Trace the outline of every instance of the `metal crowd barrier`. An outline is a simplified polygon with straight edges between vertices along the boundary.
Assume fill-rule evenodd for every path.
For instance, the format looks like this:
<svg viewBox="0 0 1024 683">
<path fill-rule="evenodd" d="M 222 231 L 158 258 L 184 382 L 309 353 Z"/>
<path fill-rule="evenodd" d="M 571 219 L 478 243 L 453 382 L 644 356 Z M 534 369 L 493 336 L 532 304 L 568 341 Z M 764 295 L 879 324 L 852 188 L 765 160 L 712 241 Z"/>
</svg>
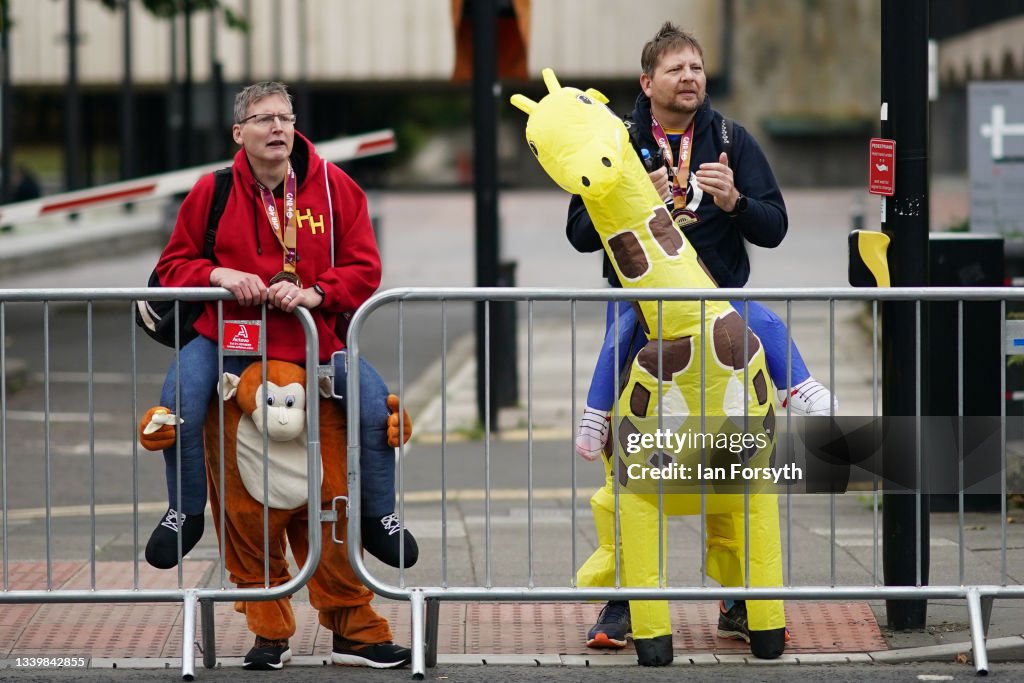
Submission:
<svg viewBox="0 0 1024 683">
<path fill-rule="evenodd" d="M 140 567 L 140 496 L 165 498 L 162 480 L 156 490 L 141 490 L 138 473 L 140 456 L 136 430 L 138 421 L 147 407 L 158 404 L 159 389 L 151 396 L 139 397 L 137 377 L 141 358 L 163 357 L 153 368 L 161 377 L 176 354 L 150 341 L 134 324 L 137 300 L 219 301 L 233 299 L 226 290 L 206 288 L 124 289 L 86 289 L 0 290 L 0 442 L 3 555 L 1 603 L 154 603 L 179 602 L 183 603 L 182 678 L 193 680 L 197 605 L 202 611 L 202 655 L 207 668 L 216 665 L 213 602 L 272 600 L 287 596 L 302 588 L 314 573 L 321 553 L 321 523 L 336 521 L 336 513 L 320 511 L 320 469 L 318 370 L 318 341 L 313 320 L 306 309 L 295 309 L 306 337 L 307 472 L 317 476 L 308 476 L 308 560 L 288 582 L 272 588 L 265 562 L 263 589 L 237 589 L 227 580 L 221 544 L 217 577 L 204 587 L 185 586 L 179 548 L 176 589 L 145 588 Z M 54 572 L 55 558 L 67 556 L 67 547 L 55 547 L 54 530 L 55 511 L 53 433 L 62 423 L 62 414 L 51 407 L 58 398 L 52 386 L 53 366 L 63 364 L 51 349 L 57 321 L 73 315 L 85 317 L 64 334 L 75 335 L 85 356 L 74 366 L 87 385 L 86 416 L 88 434 L 74 436 L 89 454 L 88 478 L 77 482 L 78 496 L 64 495 L 62 505 L 84 497 L 88 504 L 74 507 L 75 516 L 88 516 L 91 539 L 88 556 L 90 588 L 62 589 Z M 120 588 L 97 588 L 97 451 L 96 425 L 105 421 L 123 425 L 125 437 L 131 439 L 131 481 L 126 492 L 131 497 L 111 503 L 131 515 L 133 572 L 131 585 Z M 8 322 L 22 304 L 38 304 L 42 313 L 37 366 L 42 375 L 43 440 L 40 453 L 23 439 L 15 443 L 10 438 L 8 414 L 26 408 L 23 398 L 8 391 L 8 358 L 5 341 L 13 332 Z M 20 548 L 12 538 L 9 481 L 25 479 L 15 473 L 15 463 L 42 462 L 42 492 L 44 499 L 43 549 L 46 562 L 45 590 L 12 588 L 11 563 L 17 559 L 38 561 L 33 548 Z M 97 343 L 96 314 L 98 306 L 115 310 L 128 342 L 124 348 Z M 117 394 L 98 396 L 97 375 L 119 376 L 130 373 L 130 404 L 110 417 Z M 224 487 L 221 487 L 220 518 L 216 523 L 224 530 Z M 264 504 L 264 549 L 267 545 L 267 512 Z M 224 423 L 223 402 L 218 401 L 222 436 Z M 96 414 L 98 401 L 102 399 L 104 420 Z M 141 523 L 146 534 L 152 520 L 147 516 Z M 266 488 L 266 441 L 264 437 L 264 484 Z M 223 352 L 218 359 L 218 370 L 223 373 Z M 223 305 L 218 303 L 218 319 L 223 320 Z M 141 457 L 163 459 L 158 452 Z M 264 309 L 261 330 L 266 330 Z"/>
<path fill-rule="evenodd" d="M 700 301 L 702 314 L 708 300 L 775 302 L 786 309 L 781 318 L 792 328 L 794 307 L 827 306 L 826 330 L 812 339 L 796 339 L 801 348 L 827 345 L 827 375 L 820 366 L 816 377 L 843 397 L 844 385 L 836 380 L 845 363 L 836 357 L 836 309 L 860 311 L 867 328 L 862 345 L 870 349 L 871 417 L 881 416 L 880 310 L 897 302 L 916 320 L 916 377 L 922 377 L 922 328 L 928 304 L 956 301 L 958 329 L 959 417 L 964 417 L 964 305 L 998 301 L 1002 356 L 1007 355 L 1007 305 L 1024 302 L 1024 290 L 995 288 L 785 289 L 705 290 L 586 290 L 518 288 L 452 289 L 405 288 L 386 291 L 371 298 L 353 317 L 347 341 L 350 355 L 348 457 L 350 486 L 359 490 L 359 377 L 360 339 L 370 321 L 384 320 L 396 330 L 397 354 L 375 362 L 398 373 L 396 394 L 424 393 L 405 381 L 406 367 L 415 352 L 440 357 L 427 393 L 439 403 L 440 437 L 423 443 L 425 424 L 414 424 L 414 440 L 398 452 L 398 510 L 405 521 L 437 523 L 430 535 L 420 535 L 420 563 L 434 555 L 440 565 L 397 570 L 397 577 L 374 576 L 358 551 L 360 500 L 354 495 L 349 519 L 350 561 L 363 581 L 381 596 L 410 602 L 414 677 L 420 678 L 437 659 L 439 601 L 545 601 L 777 599 L 788 600 L 967 600 L 975 665 L 979 673 L 987 672 L 986 627 L 994 598 L 1024 598 L 1024 586 L 1014 585 L 1007 571 L 1007 538 L 1005 364 L 998 388 L 1000 449 L 1000 576 L 973 583 L 964 566 L 965 509 L 963 485 L 958 492 L 959 575 L 923 582 L 922 549 L 917 548 L 915 585 L 885 586 L 880 571 L 880 491 L 868 489 L 872 518 L 870 566 L 859 568 L 852 582 L 842 578 L 853 570 L 836 562 L 843 550 L 837 537 L 837 493 L 826 494 L 821 520 L 828 519 L 828 576 L 799 583 L 800 559 L 794 565 L 794 545 L 808 540 L 794 536 L 794 495 L 782 493 L 785 585 L 778 588 L 750 587 L 724 587 L 709 585 L 703 571 L 705 557 L 703 524 L 700 533 L 699 581 L 679 582 L 660 574 L 660 587 L 577 587 L 574 573 L 584 557 L 577 546 L 589 542 L 576 505 L 604 481 L 580 485 L 577 480 L 598 463 L 582 463 L 573 451 L 573 436 L 582 405 L 578 398 L 580 379 L 589 377 L 593 357 L 578 358 L 579 328 L 586 318 L 590 334 L 603 335 L 603 301 Z M 523 440 L 514 447 L 493 435 L 492 413 L 497 388 L 490 384 L 492 366 L 515 361 L 492 352 L 492 322 L 509 311 L 527 327 L 510 353 L 520 359 L 526 424 L 515 425 Z M 472 383 L 457 384 L 460 373 L 471 373 L 471 344 L 452 343 L 455 335 L 469 339 L 475 312 L 483 317 L 483 406 L 474 395 L 454 396 L 454 384 L 472 395 Z M 567 486 L 547 490 L 544 498 L 569 507 L 569 535 L 546 533 L 536 478 L 543 464 L 546 485 L 565 475 Z M 496 516 L 497 502 L 510 498 L 504 488 L 511 481 L 525 485 L 525 522 L 514 527 Z M 556 365 L 544 365 L 534 340 L 556 328 L 565 329 Z M 558 436 L 538 436 L 542 406 L 562 405 Z M 484 417 L 474 431 L 455 426 L 452 416 L 466 403 Z M 482 489 L 458 489 L 456 482 L 481 467 Z M 483 538 L 461 546 L 459 529 L 483 524 Z M 517 551 L 496 566 L 498 522 L 503 524 L 501 548 L 514 544 Z M 908 455 L 920 483 L 924 455 L 920 439 Z M 554 367 L 561 363 L 570 376 L 553 390 Z M 918 385 L 915 417 L 920 436 L 922 393 Z M 467 520 L 470 507 L 477 517 L 461 522 L 450 511 L 458 505 Z M 918 486 L 907 493 L 919 504 L 926 493 Z M 745 546 L 749 550 L 749 501 L 747 497 Z M 441 327 L 426 338 L 425 319 Z M 780 430 L 786 427 L 786 410 L 778 411 Z M 918 511 L 915 536 L 920 539 L 922 520 Z"/>
</svg>

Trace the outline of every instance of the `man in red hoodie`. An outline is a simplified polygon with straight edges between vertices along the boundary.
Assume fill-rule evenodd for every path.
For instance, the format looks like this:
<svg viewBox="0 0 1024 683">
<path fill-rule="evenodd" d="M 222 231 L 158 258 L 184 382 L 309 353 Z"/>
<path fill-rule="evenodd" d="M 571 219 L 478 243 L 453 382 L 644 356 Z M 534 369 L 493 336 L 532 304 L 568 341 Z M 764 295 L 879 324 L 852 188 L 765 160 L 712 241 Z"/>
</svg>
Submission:
<svg viewBox="0 0 1024 683">
<path fill-rule="evenodd" d="M 223 304 L 223 320 L 261 320 L 260 306 L 267 303 L 266 334 L 268 359 L 305 363 L 305 335 L 292 312 L 299 306 L 309 309 L 316 323 L 321 363 L 330 362 L 332 354 L 345 348 L 336 330 L 339 316 L 353 312 L 380 286 L 381 266 L 363 191 L 343 170 L 319 157 L 312 144 L 296 130 L 290 94 L 282 83 L 264 82 L 248 86 L 235 96 L 233 140 L 241 146 L 232 164 L 232 188 L 217 230 L 212 261 L 202 254 L 215 183 L 213 174 L 201 178 L 183 201 L 174 230 L 156 268 L 164 287 L 224 287 L 236 298 Z M 207 498 L 202 433 L 204 418 L 218 382 L 217 304 L 211 301 L 194 326 L 199 335 L 181 349 L 178 363 L 170 366 L 160 400 L 182 419 L 178 435 L 181 453 L 179 493 L 177 447 L 164 449 L 169 507 L 147 544 L 146 558 L 154 566 L 165 568 L 177 565 L 179 528 L 183 556 L 202 536 Z M 415 563 L 419 548 L 394 514 L 394 454 L 387 442 L 388 390 L 379 374 L 361 358 L 360 373 L 360 428 L 364 548 L 392 566 L 399 566 L 399 538 L 404 538 L 404 565 Z M 336 637 L 333 650 L 339 663 L 386 667 L 408 663 L 409 650 L 389 643 L 355 643 Z M 257 638 L 256 645 L 245 658 L 246 668 L 277 669 L 290 655 L 287 642 Z M 348 374 L 344 353 L 335 362 L 335 394 L 344 396 Z M 230 355 L 224 358 L 224 370 L 239 374 L 252 360 Z"/>
</svg>

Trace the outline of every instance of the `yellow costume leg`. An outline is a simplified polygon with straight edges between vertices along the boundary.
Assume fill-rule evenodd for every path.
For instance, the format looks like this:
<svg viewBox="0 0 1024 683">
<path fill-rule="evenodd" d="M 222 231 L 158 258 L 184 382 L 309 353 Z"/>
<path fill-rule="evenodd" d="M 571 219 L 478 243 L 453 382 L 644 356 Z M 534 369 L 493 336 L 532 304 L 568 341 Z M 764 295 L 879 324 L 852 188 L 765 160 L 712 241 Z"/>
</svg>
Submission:
<svg viewBox="0 0 1024 683">
<path fill-rule="evenodd" d="M 778 501 L 775 495 L 763 494 L 750 497 L 750 587 L 773 587 L 782 585 L 781 544 L 778 515 Z M 740 587 L 745 585 L 744 538 L 744 515 L 742 511 L 707 515 L 707 574 L 725 587 Z M 783 602 L 779 600 L 752 600 L 746 602 L 751 640 L 751 651 L 756 657 L 770 659 L 781 656 L 785 643 L 785 616 Z"/>
</svg>

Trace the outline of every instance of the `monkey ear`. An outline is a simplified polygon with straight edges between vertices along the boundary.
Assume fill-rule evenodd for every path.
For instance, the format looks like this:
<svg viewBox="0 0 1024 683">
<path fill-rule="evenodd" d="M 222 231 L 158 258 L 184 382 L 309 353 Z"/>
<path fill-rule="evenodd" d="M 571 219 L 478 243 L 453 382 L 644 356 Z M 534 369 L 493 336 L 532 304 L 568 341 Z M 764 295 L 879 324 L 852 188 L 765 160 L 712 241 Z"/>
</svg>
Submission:
<svg viewBox="0 0 1024 683">
<path fill-rule="evenodd" d="M 329 377 L 321 377 L 319 381 L 319 392 L 322 398 L 332 398 L 334 393 L 333 388 L 333 378 Z"/>
<path fill-rule="evenodd" d="M 234 397 L 237 391 L 240 380 L 240 377 L 231 373 L 225 372 L 219 387 L 222 396 L 222 400 L 227 401 Z"/>
</svg>

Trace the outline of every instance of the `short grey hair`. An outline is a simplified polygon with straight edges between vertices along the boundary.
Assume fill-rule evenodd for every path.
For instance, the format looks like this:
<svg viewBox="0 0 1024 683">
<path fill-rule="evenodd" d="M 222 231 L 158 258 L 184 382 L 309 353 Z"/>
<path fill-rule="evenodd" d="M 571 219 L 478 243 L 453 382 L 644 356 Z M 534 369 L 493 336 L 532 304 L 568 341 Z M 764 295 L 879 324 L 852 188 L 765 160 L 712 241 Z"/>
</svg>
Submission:
<svg viewBox="0 0 1024 683">
<path fill-rule="evenodd" d="M 282 83 L 274 81 L 264 81 L 247 86 L 236 95 L 234 103 L 234 123 L 241 123 L 246 116 L 249 106 L 269 96 L 279 95 L 287 101 L 291 110 L 293 105 L 293 99 L 286 86 Z"/>
</svg>

